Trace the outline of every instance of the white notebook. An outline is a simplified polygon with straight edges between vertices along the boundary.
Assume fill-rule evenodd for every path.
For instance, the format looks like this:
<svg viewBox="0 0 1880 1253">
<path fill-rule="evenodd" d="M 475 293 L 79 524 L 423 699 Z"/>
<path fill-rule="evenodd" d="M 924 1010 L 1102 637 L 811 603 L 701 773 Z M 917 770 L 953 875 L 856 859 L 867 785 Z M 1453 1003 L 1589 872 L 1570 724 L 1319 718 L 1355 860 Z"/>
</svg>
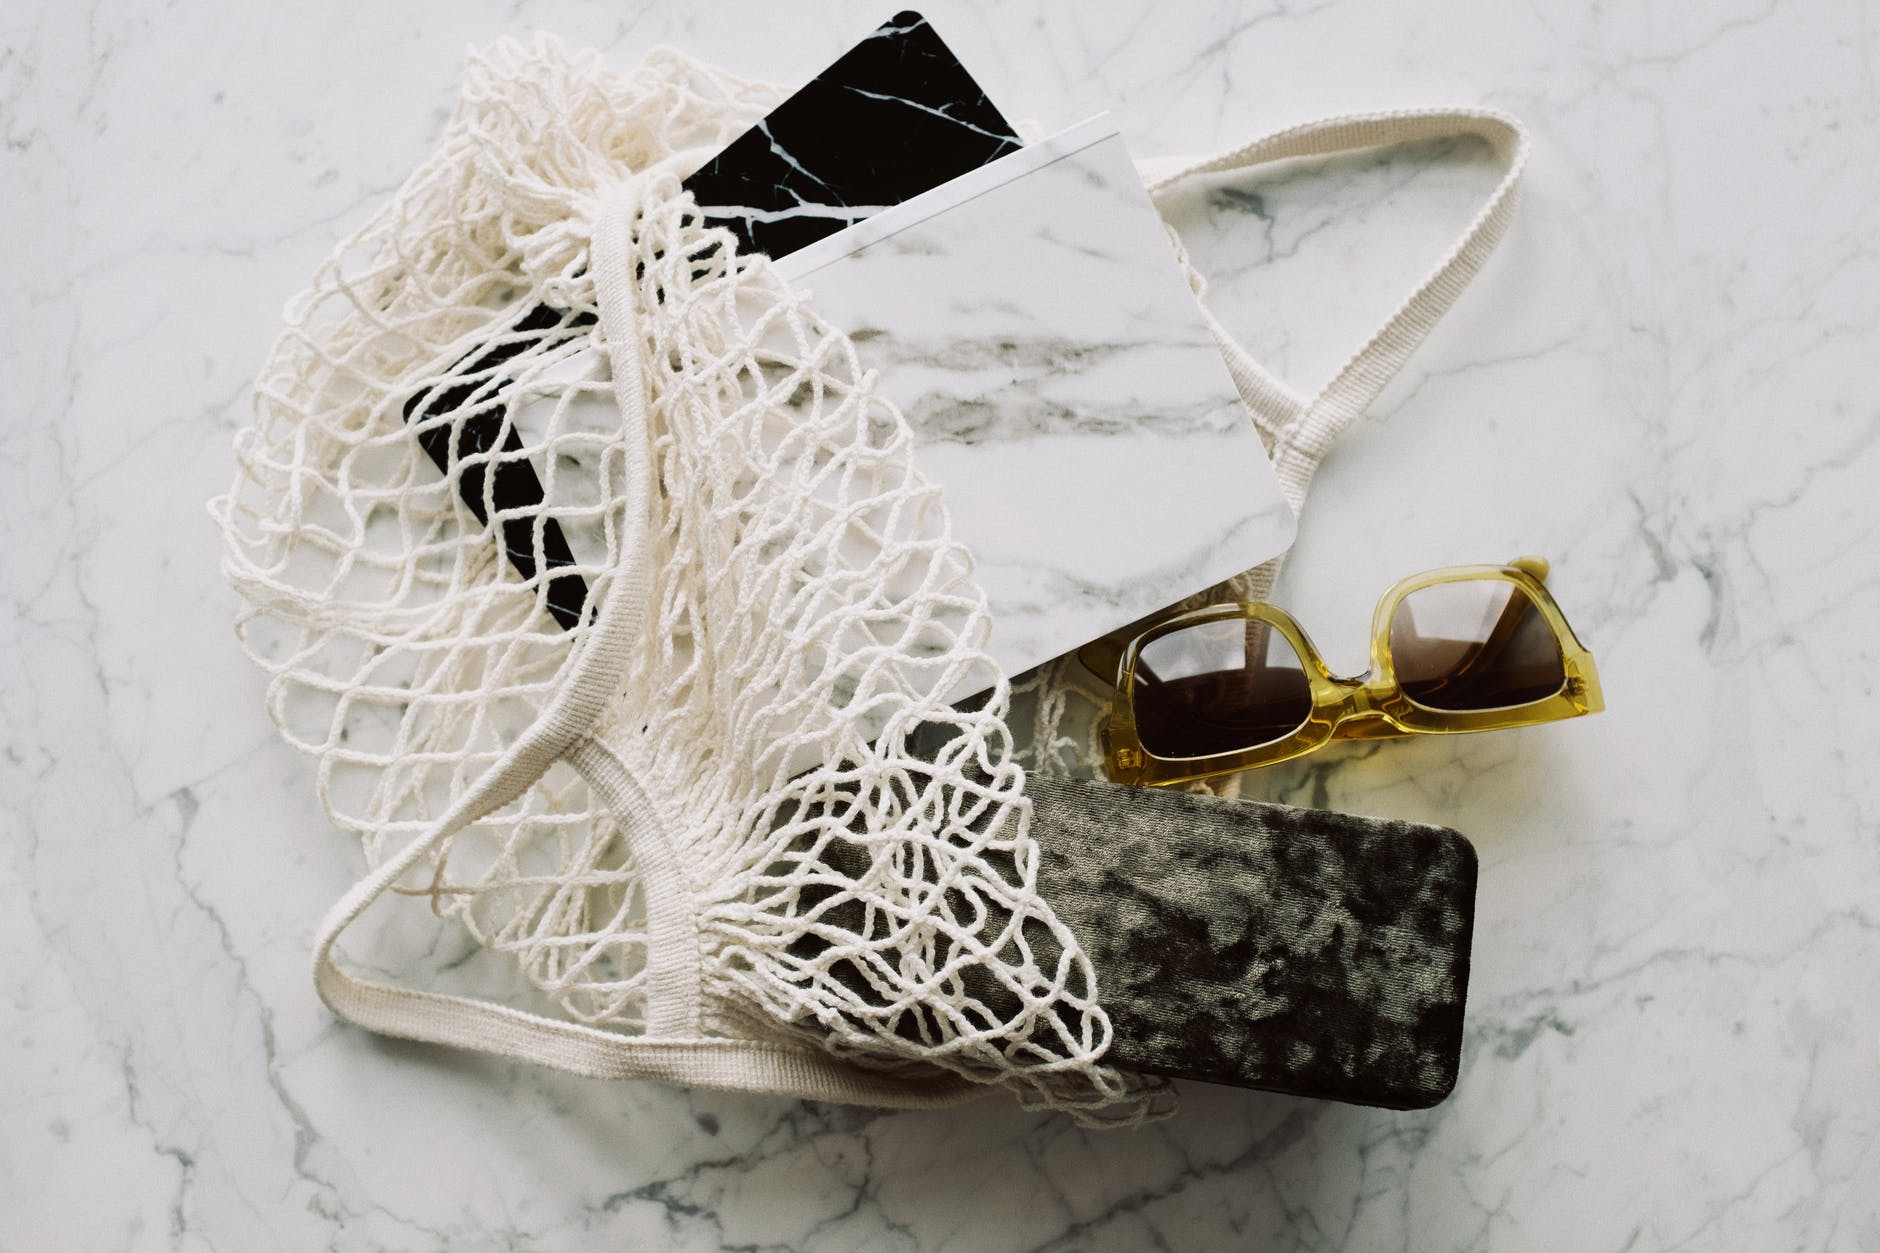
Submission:
<svg viewBox="0 0 1880 1253">
<path fill-rule="evenodd" d="M 1285 551 L 1296 527 L 1264 451 L 1119 133 L 1100 116 L 889 209 L 775 262 L 778 273 L 809 294 L 818 313 L 854 336 L 863 366 L 880 371 L 880 392 L 900 409 L 914 432 L 917 465 L 943 489 L 955 536 L 970 548 L 994 618 L 989 652 L 1010 677 Z"/>
<path fill-rule="evenodd" d="M 969 547 L 992 614 L 989 655 L 1009 678 L 1278 554 L 1292 539 L 1295 522 L 1160 221 L 1113 126 L 1100 117 L 971 172 L 772 263 L 782 278 L 809 293 L 817 313 L 855 338 L 857 354 L 913 429 L 916 464 L 943 491 L 954 537 Z M 531 380 L 514 416 L 527 444 L 537 444 L 561 389 L 571 386 L 564 423 L 603 432 L 618 423 L 603 359 L 585 350 Z M 565 519 L 569 542 L 582 561 L 600 560 L 604 542 Z M 557 481 L 568 491 L 581 474 L 564 466 Z"/>
</svg>

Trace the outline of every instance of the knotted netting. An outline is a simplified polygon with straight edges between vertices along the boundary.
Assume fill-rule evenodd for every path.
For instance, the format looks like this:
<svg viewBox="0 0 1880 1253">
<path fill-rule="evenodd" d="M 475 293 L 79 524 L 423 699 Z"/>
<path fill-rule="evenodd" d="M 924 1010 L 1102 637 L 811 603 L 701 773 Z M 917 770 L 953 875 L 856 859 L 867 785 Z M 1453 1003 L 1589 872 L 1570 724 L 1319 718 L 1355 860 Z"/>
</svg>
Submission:
<svg viewBox="0 0 1880 1253">
<path fill-rule="evenodd" d="M 847 1092 L 747 1068 L 734 1044 L 812 1051 L 914 1091 L 1001 1083 L 1031 1104 L 1140 1113 L 1152 1089 L 1101 1064 L 1110 1033 L 1087 958 L 1038 892 L 1029 805 L 1004 721 L 1010 690 L 985 655 L 986 606 L 936 490 L 914 466 L 909 433 L 844 334 L 700 216 L 678 180 L 783 96 L 661 50 L 626 76 L 546 40 L 478 53 L 439 150 L 292 302 L 238 445 L 235 486 L 216 503 L 243 644 L 268 674 L 268 709 L 288 740 L 317 759 L 319 796 L 335 824 L 360 838 L 373 872 L 328 922 L 320 989 L 337 1011 L 381 1030 L 484 1046 L 593 1073 L 647 1073 L 710 1085 Z M 421 898 L 518 966 L 572 1025 L 358 980 L 324 964 L 333 936 L 385 888 Z M 639 1066 L 661 1040 L 688 1060 Z"/>
</svg>

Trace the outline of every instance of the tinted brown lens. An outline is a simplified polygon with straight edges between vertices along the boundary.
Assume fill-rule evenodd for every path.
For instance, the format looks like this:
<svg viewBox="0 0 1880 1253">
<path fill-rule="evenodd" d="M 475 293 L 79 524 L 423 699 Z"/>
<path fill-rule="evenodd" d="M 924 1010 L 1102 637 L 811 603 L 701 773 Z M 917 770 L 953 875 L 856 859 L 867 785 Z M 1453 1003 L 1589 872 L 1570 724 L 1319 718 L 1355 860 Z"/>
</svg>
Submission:
<svg viewBox="0 0 1880 1253">
<path fill-rule="evenodd" d="M 1470 580 L 1436 584 L 1410 593 L 1396 607 L 1390 625 L 1390 653 L 1398 682 L 1411 700 L 1427 708 L 1449 711 L 1474 711 L 1527 705 L 1558 693 L 1566 683 L 1561 650 L 1555 632 L 1524 590 L 1512 583 L 1495 580 Z"/>
<path fill-rule="evenodd" d="M 1138 654 L 1133 687 L 1133 705 L 1139 738 L 1147 752 L 1165 758 L 1201 757 L 1244 750 L 1283 738 L 1304 723 L 1312 711 L 1311 692 L 1301 659 L 1283 634 L 1262 621 L 1234 619 L 1187 627 L 1153 639 Z"/>
</svg>

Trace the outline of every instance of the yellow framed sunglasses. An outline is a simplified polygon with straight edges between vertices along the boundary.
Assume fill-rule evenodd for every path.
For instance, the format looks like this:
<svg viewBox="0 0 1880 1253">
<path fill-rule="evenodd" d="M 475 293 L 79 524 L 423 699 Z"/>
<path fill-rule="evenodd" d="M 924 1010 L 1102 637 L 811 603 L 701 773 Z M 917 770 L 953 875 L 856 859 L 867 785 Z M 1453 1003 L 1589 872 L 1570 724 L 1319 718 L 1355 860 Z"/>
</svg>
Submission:
<svg viewBox="0 0 1880 1253">
<path fill-rule="evenodd" d="M 1394 585 L 1376 605 L 1370 671 L 1354 678 L 1336 677 L 1291 615 L 1267 603 L 1219 604 L 1154 618 L 1080 649 L 1079 658 L 1098 675 L 1115 678 L 1115 696 L 1100 731 L 1107 772 L 1117 782 L 1158 787 L 1261 767 L 1303 755 L 1331 742 L 1512 728 L 1597 712 L 1605 708 L 1593 657 L 1578 640 L 1545 585 L 1549 565 L 1541 558 L 1519 557 L 1505 565 L 1453 566 L 1413 576 Z"/>
</svg>

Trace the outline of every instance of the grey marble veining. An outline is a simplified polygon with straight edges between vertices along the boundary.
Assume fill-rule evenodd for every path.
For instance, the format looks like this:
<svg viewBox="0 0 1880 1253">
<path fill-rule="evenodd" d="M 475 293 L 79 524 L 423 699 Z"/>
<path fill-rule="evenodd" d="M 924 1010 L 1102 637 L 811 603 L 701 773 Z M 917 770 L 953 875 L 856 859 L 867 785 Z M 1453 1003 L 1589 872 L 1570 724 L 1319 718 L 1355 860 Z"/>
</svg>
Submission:
<svg viewBox="0 0 1880 1253">
<path fill-rule="evenodd" d="M 778 272 L 810 295 L 817 312 L 854 336 L 864 367 L 880 371 L 880 390 L 900 407 L 915 436 L 917 465 L 944 490 L 954 534 L 970 548 L 993 613 L 990 653 L 1013 676 L 1282 552 L 1295 527 L 1256 434 L 1114 124 L 1099 117 L 985 166 L 779 260 Z"/>
<path fill-rule="evenodd" d="M 1880 456 L 1876 55 L 1860 1 L 1520 7 L 1443 4 L 931 5 L 930 15 L 1012 115 L 1058 125 L 1109 107 L 1141 156 L 1217 149 L 1319 113 L 1404 104 L 1487 102 L 1522 115 L 1538 137 L 1528 192 L 1507 243 L 1400 381 L 1325 462 L 1280 592 L 1336 666 L 1362 659 L 1372 603 L 1399 576 L 1440 563 L 1548 554 L 1559 602 L 1599 659 L 1609 711 L 1552 728 L 1333 749 L 1250 780 L 1250 796 L 1453 826 L 1482 854 L 1469 1008 L 1457 1090 L 1436 1110 L 1396 1114 L 1251 1092 L 1193 1089 L 1178 1118 L 1135 1133 L 1094 1134 L 996 1098 L 946 1113 L 899 1114 L 593 1082 L 378 1040 L 335 1024 L 313 997 L 306 953 L 315 922 L 359 872 L 359 851 L 320 817 L 307 767 L 266 725 L 263 678 L 236 652 L 204 499 L 228 483 L 229 443 L 289 292 L 431 149 L 471 42 L 546 26 L 624 66 L 666 41 L 765 79 L 801 80 L 886 14 L 861 6 L 813 22 L 759 3 L 582 9 L 472 1 L 443 10 L 25 0 L 0 35 L 0 209 L 10 240 L 0 298 L 0 956 L 0 1245 L 9 1249 L 808 1250 L 1873 1249 L 1880 1228 L 1879 775 L 1873 770 Z M 1324 380 L 1452 241 L 1494 175 L 1468 146 L 1425 146 L 1196 190 L 1181 218 L 1220 317 L 1298 388 Z M 502 972 L 476 964 L 420 910 L 393 918 L 418 958 L 486 991 Z"/>
</svg>

